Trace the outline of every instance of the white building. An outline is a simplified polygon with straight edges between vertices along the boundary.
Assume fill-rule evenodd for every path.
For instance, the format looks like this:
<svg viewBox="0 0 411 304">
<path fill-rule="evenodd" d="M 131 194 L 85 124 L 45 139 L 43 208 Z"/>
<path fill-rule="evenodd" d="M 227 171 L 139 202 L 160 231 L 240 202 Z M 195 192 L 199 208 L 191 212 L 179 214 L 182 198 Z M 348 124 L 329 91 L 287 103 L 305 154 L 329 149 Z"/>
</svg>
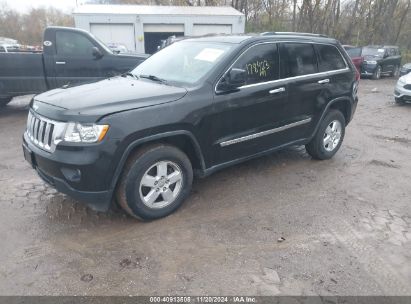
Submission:
<svg viewBox="0 0 411 304">
<path fill-rule="evenodd" d="M 206 7 L 184 6 L 153 6 L 131 5 L 83 5 L 76 8 L 73 14 L 76 27 L 89 31 L 107 44 L 112 43 L 125 45 L 130 50 L 134 50 L 140 52 L 153 53 L 157 48 L 161 41 L 173 35 L 180 36 L 197 36 L 212 33 L 237 34 L 244 33 L 245 23 L 245 18 L 243 14 L 231 7 Z"/>
</svg>

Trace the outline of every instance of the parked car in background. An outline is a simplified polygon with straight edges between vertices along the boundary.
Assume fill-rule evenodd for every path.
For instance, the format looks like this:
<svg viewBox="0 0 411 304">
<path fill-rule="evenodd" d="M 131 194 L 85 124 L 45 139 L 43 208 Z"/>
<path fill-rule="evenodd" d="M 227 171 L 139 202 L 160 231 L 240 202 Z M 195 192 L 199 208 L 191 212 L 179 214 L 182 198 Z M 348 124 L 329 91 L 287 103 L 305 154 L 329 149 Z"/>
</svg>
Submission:
<svg viewBox="0 0 411 304">
<path fill-rule="evenodd" d="M 117 54 L 124 53 L 130 53 L 130 52 L 125 45 L 116 43 L 110 43 L 106 45 L 113 51 L 113 52 Z"/>
<path fill-rule="evenodd" d="M 399 78 L 396 85 L 394 92 L 395 101 L 400 104 L 406 103 L 407 102 L 411 102 L 411 73 L 409 73 Z"/>
<path fill-rule="evenodd" d="M 364 61 L 362 65 L 361 76 L 370 77 L 373 79 L 380 79 L 382 75 L 389 76 L 398 77 L 400 72 L 401 62 L 402 57 L 398 46 L 367 46 L 362 48 L 362 56 L 364 57 Z"/>
<path fill-rule="evenodd" d="M 19 46 L 17 45 L 5 44 L 1 44 L 0 47 L 0 53 L 16 52 L 19 51 Z"/>
<path fill-rule="evenodd" d="M 72 88 L 54 90 L 35 96 L 30 105 L 27 126 L 23 141 L 24 156 L 42 179 L 62 192 L 87 203 L 93 208 L 102 211 L 107 210 L 114 198 L 132 216 L 147 219 L 154 219 L 166 216 L 176 210 L 190 193 L 194 173 L 199 176 L 205 176 L 225 167 L 293 145 L 306 145 L 307 152 L 315 159 L 324 160 L 333 157 L 343 142 L 346 127 L 352 119 L 357 106 L 358 72 L 338 41 L 317 35 L 292 34 L 262 36 L 219 36 L 184 40 L 171 45 L 154 54 L 124 77 L 117 77 Z"/>
<path fill-rule="evenodd" d="M 44 49 L 43 53 L 28 52 L 0 53 L 0 106 L 7 104 L 14 96 L 40 93 L 51 89 L 69 85 L 70 86 L 99 80 L 130 71 L 147 58 L 147 54 L 115 54 L 106 46 L 89 33 L 79 29 L 59 27 L 50 27 L 45 30 L 44 37 Z"/>
<path fill-rule="evenodd" d="M 406 63 L 408 64 L 404 64 L 401 68 L 400 72 L 400 76 L 403 76 L 411 72 L 411 63 Z"/>
<path fill-rule="evenodd" d="M 364 58 L 362 55 L 362 47 L 351 46 L 349 45 L 343 45 L 344 49 L 346 50 L 352 61 L 357 69 L 358 72 L 361 73 L 362 63 L 363 65 Z"/>
</svg>

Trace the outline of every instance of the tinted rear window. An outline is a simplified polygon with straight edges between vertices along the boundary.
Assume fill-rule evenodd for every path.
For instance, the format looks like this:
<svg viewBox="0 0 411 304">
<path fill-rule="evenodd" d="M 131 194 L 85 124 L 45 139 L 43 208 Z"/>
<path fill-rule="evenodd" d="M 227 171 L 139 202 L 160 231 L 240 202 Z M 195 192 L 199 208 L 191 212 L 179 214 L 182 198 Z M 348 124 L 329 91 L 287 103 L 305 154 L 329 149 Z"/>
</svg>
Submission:
<svg viewBox="0 0 411 304">
<path fill-rule="evenodd" d="M 319 57 L 319 68 L 320 72 L 322 72 L 342 69 L 346 68 L 346 65 L 344 59 L 343 59 L 341 54 L 337 48 L 331 45 L 323 45 L 318 44 L 316 47 Z"/>
<path fill-rule="evenodd" d="M 287 72 L 288 77 L 300 76 L 302 75 L 313 74 L 318 72 L 317 62 L 315 52 L 313 47 L 311 44 L 303 43 L 285 43 L 282 48 L 283 50 L 281 58 L 285 61 L 284 67 Z"/>
</svg>

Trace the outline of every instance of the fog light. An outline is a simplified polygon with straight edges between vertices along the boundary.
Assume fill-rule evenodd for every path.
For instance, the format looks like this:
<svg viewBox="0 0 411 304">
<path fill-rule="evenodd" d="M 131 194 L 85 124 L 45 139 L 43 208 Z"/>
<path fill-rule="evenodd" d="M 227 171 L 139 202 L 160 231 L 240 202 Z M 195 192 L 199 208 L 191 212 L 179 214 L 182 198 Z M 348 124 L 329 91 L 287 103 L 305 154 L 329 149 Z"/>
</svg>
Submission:
<svg viewBox="0 0 411 304">
<path fill-rule="evenodd" d="M 79 169 L 61 168 L 61 171 L 64 176 L 68 181 L 73 182 L 80 182 L 81 178 L 81 172 Z"/>
</svg>

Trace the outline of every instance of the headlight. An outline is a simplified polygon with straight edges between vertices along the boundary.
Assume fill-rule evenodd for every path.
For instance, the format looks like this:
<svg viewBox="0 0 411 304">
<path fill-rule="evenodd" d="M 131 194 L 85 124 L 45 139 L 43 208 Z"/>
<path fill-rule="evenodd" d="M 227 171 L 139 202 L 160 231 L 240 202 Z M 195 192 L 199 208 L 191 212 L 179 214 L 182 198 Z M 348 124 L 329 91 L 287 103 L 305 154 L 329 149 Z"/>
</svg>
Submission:
<svg viewBox="0 0 411 304">
<path fill-rule="evenodd" d="M 404 86 L 406 83 L 403 78 L 402 76 L 401 79 L 400 77 L 397 83 L 399 86 Z"/>
<path fill-rule="evenodd" d="M 367 64 L 373 64 L 373 65 L 378 63 L 376 62 L 378 61 L 366 61 Z"/>
<path fill-rule="evenodd" d="M 109 125 L 85 124 L 71 122 L 67 124 L 67 126 L 64 135 L 64 141 L 69 142 L 76 142 L 93 143 L 102 141 L 106 134 L 109 128 Z"/>
</svg>

